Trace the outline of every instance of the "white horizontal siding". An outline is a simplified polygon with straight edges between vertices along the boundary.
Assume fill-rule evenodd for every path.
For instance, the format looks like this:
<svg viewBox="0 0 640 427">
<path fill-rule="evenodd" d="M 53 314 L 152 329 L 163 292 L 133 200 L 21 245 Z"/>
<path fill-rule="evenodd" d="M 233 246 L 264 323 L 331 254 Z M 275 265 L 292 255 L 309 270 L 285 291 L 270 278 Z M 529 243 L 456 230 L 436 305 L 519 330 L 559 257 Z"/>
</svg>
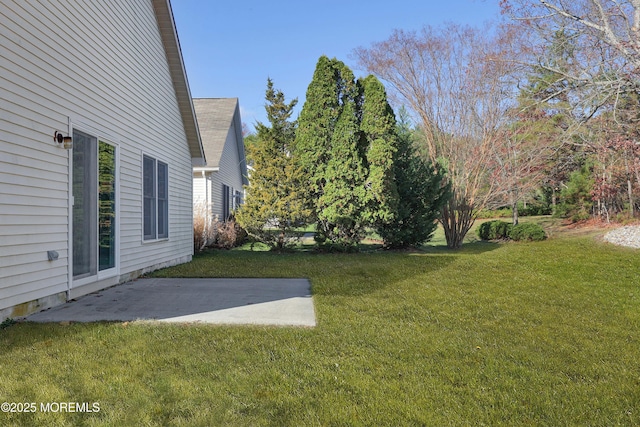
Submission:
<svg viewBox="0 0 640 427">
<path fill-rule="evenodd" d="M 50 283 L 57 279 L 59 281 L 66 277 L 66 270 L 65 273 L 58 276 L 52 276 L 44 277 L 44 279 L 41 277 L 34 282 L 25 283 L 24 288 L 28 285 L 35 283 L 34 290 L 28 291 L 23 291 L 21 288 L 19 292 L 12 292 L 11 288 L 7 289 L 7 297 L 3 299 L 3 304 L 7 307 L 16 306 L 25 302 L 33 301 L 44 297 L 40 295 L 51 296 L 60 293 L 65 292 L 67 288 L 60 286 L 47 286 L 46 283 Z M 42 285 L 43 281 L 46 285 Z"/>
<path fill-rule="evenodd" d="M 223 219 L 223 215 L 222 208 L 223 207 L 222 196 L 223 184 L 221 180 L 221 175 L 219 171 L 211 173 L 211 184 L 210 189 L 211 205 L 211 209 L 212 217 L 220 220 Z"/>
<path fill-rule="evenodd" d="M 193 176 L 193 193 L 194 203 L 197 205 L 202 204 L 206 204 L 208 199 L 207 193 L 207 181 L 206 177 L 202 177 L 202 173 L 198 172 Z"/>
<path fill-rule="evenodd" d="M 192 184 L 191 159 L 183 125 L 151 0 L 97 0 L 20 2 L 0 0 L 0 309 L 66 290 L 68 266 L 68 221 L 69 153 L 53 141 L 54 130 L 70 135 L 69 121 L 80 130 L 90 130 L 118 145 L 120 182 L 119 193 L 121 276 L 190 256 L 192 252 Z M 142 244 L 142 228 L 141 157 L 144 152 L 169 164 L 170 237 L 166 241 Z M 56 261 L 47 261 L 46 250 L 57 250 L 61 257 Z"/>
<path fill-rule="evenodd" d="M 238 143 L 235 136 L 236 134 L 233 123 L 232 124 L 222 156 L 221 156 L 219 172 L 221 176 L 221 181 L 235 190 L 242 191 L 242 180 L 240 164 L 240 160 L 238 152 Z"/>
<path fill-rule="evenodd" d="M 222 184 L 227 185 L 235 191 L 243 192 L 243 187 L 240 164 L 240 159 L 238 151 L 238 142 L 236 136 L 235 121 L 232 121 L 220 160 L 219 165 L 219 171 L 215 174 L 218 182 L 215 186 L 215 190 L 219 194 L 216 194 L 214 200 L 218 201 L 219 207 L 219 215 L 222 215 Z"/>
</svg>

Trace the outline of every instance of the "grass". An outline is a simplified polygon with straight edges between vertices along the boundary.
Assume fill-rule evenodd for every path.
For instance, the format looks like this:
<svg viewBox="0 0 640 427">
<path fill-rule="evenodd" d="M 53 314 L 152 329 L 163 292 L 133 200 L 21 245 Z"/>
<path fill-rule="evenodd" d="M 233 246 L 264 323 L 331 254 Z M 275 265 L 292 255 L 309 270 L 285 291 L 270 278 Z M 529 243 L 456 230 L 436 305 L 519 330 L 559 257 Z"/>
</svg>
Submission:
<svg viewBox="0 0 640 427">
<path fill-rule="evenodd" d="M 558 231 L 547 241 L 527 244 L 471 242 L 455 253 L 435 246 L 418 253 L 374 252 L 347 255 L 304 253 L 275 254 L 267 252 L 223 251 L 197 256 L 192 263 L 158 272 L 157 276 L 208 277 L 310 277 L 318 320 L 317 328 L 244 327 L 102 323 L 71 325 L 19 323 L 0 330 L 0 402 L 43 402 L 58 401 L 100 402 L 100 413 L 0 414 L 0 425 L 58 425 L 62 426 L 135 425 L 161 426 L 270 425 L 640 425 L 640 259 L 638 251 L 604 244 L 589 235 L 564 237 Z"/>
</svg>

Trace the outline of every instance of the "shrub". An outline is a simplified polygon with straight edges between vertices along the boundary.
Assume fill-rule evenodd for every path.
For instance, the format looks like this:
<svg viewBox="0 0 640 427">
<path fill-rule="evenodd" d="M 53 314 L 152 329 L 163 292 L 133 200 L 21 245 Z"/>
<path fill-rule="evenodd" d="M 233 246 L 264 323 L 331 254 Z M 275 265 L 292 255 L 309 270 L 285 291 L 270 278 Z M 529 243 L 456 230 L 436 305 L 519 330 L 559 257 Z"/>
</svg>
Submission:
<svg viewBox="0 0 640 427">
<path fill-rule="evenodd" d="M 515 241 L 540 241 L 546 239 L 546 234 L 544 230 L 540 225 L 533 223 L 523 223 L 512 227 L 509 233 L 510 238 Z"/>
<path fill-rule="evenodd" d="M 194 210 L 194 216 L 193 220 L 194 228 L 194 251 L 199 252 L 208 247 L 228 249 L 241 245 L 247 239 L 247 232 L 232 218 L 225 222 L 221 222 L 216 218 L 212 220 L 208 217 L 206 208 L 200 204 Z"/>
<path fill-rule="evenodd" d="M 247 237 L 247 232 L 233 219 L 223 222 L 215 221 L 216 235 L 215 242 L 211 242 L 210 246 L 222 249 L 230 249 L 241 245 Z"/>
<path fill-rule="evenodd" d="M 499 240 L 508 238 L 512 225 L 507 222 L 499 220 L 494 220 L 483 223 L 479 227 L 477 233 L 479 238 L 483 240 Z"/>
<path fill-rule="evenodd" d="M 193 225 L 194 229 L 194 251 L 199 252 L 216 240 L 218 227 L 217 226 L 217 220 L 211 221 L 208 216 L 206 205 L 200 203 L 195 206 L 194 211 Z"/>
<path fill-rule="evenodd" d="M 535 201 L 526 204 L 526 209 L 523 204 L 519 204 L 518 208 L 518 212 L 519 216 L 535 216 L 548 215 L 552 214 L 552 206 L 548 205 Z"/>
<path fill-rule="evenodd" d="M 194 230 L 193 231 L 193 239 L 194 251 L 197 252 L 201 251 L 205 245 L 204 231 L 206 222 L 205 218 L 198 216 L 194 216 L 193 223 Z"/>
</svg>

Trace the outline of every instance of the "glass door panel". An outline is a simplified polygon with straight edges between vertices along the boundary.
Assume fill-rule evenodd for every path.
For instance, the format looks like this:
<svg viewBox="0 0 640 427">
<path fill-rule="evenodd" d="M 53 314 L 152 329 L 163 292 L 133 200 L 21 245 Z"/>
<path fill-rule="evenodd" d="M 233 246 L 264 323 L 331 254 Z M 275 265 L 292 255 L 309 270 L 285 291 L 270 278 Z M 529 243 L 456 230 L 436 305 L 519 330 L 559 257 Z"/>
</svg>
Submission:
<svg viewBox="0 0 640 427">
<path fill-rule="evenodd" d="M 97 139 L 79 131 L 74 131 L 73 136 L 73 250 L 73 273 L 74 279 L 95 275 L 97 272 L 95 263 L 97 246 L 95 242 L 95 231 L 97 226 L 96 163 Z"/>
<path fill-rule="evenodd" d="M 115 267 L 115 244 L 116 204 L 115 169 L 116 165 L 115 152 L 115 147 L 100 140 L 99 145 L 99 172 L 98 176 L 99 206 L 98 230 L 99 238 L 99 271 Z"/>
<path fill-rule="evenodd" d="M 115 147 L 83 132 L 74 131 L 73 136 L 73 226 L 73 274 L 74 280 L 95 276 L 101 271 L 116 268 L 116 151 Z"/>
</svg>

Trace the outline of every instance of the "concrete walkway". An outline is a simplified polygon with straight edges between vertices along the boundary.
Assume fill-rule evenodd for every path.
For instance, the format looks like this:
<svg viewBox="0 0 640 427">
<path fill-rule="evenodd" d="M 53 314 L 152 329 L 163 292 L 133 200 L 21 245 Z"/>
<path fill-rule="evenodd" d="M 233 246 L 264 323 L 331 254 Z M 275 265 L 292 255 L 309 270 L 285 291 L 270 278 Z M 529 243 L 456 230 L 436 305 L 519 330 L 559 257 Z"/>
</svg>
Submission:
<svg viewBox="0 0 640 427">
<path fill-rule="evenodd" d="M 56 307 L 28 316 L 25 320 L 36 322 L 66 322 L 123 321 L 149 321 L 193 323 L 277 325 L 304 326 L 311 327 L 316 325 L 315 314 L 310 285 L 308 279 L 168 279 L 151 278 L 137 280 L 90 294 Z"/>
</svg>

